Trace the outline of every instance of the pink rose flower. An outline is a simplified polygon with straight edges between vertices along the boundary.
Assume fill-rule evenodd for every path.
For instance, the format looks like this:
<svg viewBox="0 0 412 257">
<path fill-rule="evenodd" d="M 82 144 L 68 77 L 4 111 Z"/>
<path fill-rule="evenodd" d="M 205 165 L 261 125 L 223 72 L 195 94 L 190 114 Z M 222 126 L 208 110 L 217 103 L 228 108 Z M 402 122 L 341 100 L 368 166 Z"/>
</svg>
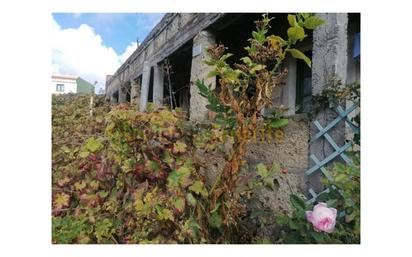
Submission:
<svg viewBox="0 0 412 257">
<path fill-rule="evenodd" d="M 315 205 L 313 211 L 306 211 L 306 219 L 313 224 L 315 231 L 319 232 L 322 231 L 329 233 L 332 233 L 334 230 L 336 221 L 337 211 L 335 208 L 328 208 L 326 203 L 319 202 L 316 206 Z"/>
</svg>

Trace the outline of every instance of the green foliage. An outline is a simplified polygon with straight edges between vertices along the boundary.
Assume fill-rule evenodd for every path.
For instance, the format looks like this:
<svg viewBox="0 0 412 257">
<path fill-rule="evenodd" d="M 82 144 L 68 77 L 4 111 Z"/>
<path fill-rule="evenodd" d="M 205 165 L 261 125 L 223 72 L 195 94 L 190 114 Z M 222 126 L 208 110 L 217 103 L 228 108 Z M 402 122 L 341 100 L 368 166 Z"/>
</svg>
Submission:
<svg viewBox="0 0 412 257">
<path fill-rule="evenodd" d="M 221 229 L 222 225 L 222 219 L 219 213 L 220 212 L 215 211 L 213 212 L 212 213 L 212 214 L 209 219 L 209 223 L 212 228 Z"/>
<path fill-rule="evenodd" d="M 298 210 L 301 211 L 305 211 L 306 207 L 306 205 L 304 201 L 300 197 L 296 195 L 292 195 L 290 200 L 293 207 Z"/>
<path fill-rule="evenodd" d="M 360 105 L 360 82 L 355 82 L 351 84 L 344 85 L 340 79 L 334 78 L 330 80 L 330 84 L 327 88 L 323 89 L 321 93 L 312 97 L 312 103 L 313 115 L 326 108 L 334 108 L 340 105 L 345 106 L 347 100 Z M 352 122 L 360 127 L 360 122 L 361 120 L 359 111 L 355 116 L 351 118 Z M 354 135 L 354 143 L 360 146 L 360 133 Z"/>
<path fill-rule="evenodd" d="M 320 18 L 316 16 L 310 16 L 304 19 L 303 26 L 308 29 L 314 29 L 319 26 L 324 24 L 326 22 Z"/>
<path fill-rule="evenodd" d="M 287 51 L 291 53 L 293 57 L 297 59 L 302 59 L 310 68 L 311 66 L 311 62 L 310 58 L 307 57 L 304 53 L 297 49 L 287 49 Z"/>
<path fill-rule="evenodd" d="M 289 120 L 283 116 L 283 114 L 287 109 L 280 107 L 276 108 L 274 108 L 274 110 L 268 115 L 264 116 L 264 118 L 266 122 L 271 129 L 280 129 L 286 126 L 289 122 Z"/>
<path fill-rule="evenodd" d="M 202 181 L 196 181 L 188 188 L 196 194 L 199 195 L 203 195 L 201 196 L 207 197 L 208 195 L 208 193 L 205 188 Z"/>
<path fill-rule="evenodd" d="M 280 215 L 276 217 L 276 222 L 279 226 L 281 230 L 281 234 L 279 240 L 278 238 L 277 243 L 298 244 L 312 244 L 319 243 L 323 244 L 332 243 L 342 243 L 334 237 L 333 234 L 329 234 L 322 232 L 316 232 L 313 228 L 312 224 L 307 221 L 305 215 L 305 210 L 310 210 L 314 207 L 311 205 L 306 205 L 304 201 L 301 197 L 296 195 L 292 195 L 290 201 L 293 208 L 293 212 L 291 218 L 286 215 Z"/>
<path fill-rule="evenodd" d="M 220 105 L 218 100 L 211 89 L 210 86 L 211 85 L 207 86 L 204 84 L 204 80 L 199 80 L 198 78 L 195 83 L 199 90 L 199 94 L 207 99 L 209 103 L 206 107 L 210 110 L 219 113 L 223 112 L 227 109 Z"/>
<path fill-rule="evenodd" d="M 230 107 L 222 105 L 214 93 L 210 86 L 211 85 L 207 86 L 204 84 L 204 80 L 200 80 L 198 79 L 195 83 L 199 90 L 200 95 L 204 97 L 208 100 L 208 104 L 206 106 L 207 109 L 217 114 L 215 118 L 215 119 L 217 123 L 230 129 L 234 128 L 236 124 L 236 120 L 233 116 L 233 112 L 231 111 Z M 209 74 L 209 76 L 214 74 L 217 75 L 219 74 L 215 74 L 218 71 L 212 71 L 213 74 Z"/>
<path fill-rule="evenodd" d="M 112 223 L 108 218 L 104 218 L 104 219 L 97 222 L 95 226 L 95 235 L 98 243 L 110 243 L 111 240 L 110 239 L 115 232 L 115 230 Z"/>
<path fill-rule="evenodd" d="M 299 13 L 295 15 L 288 14 L 288 19 L 290 27 L 287 32 L 289 39 L 290 42 L 294 44 L 298 41 L 302 41 L 307 35 L 305 33 L 305 29 L 313 30 L 314 29 L 319 26 L 324 24 L 326 22 L 325 21 L 318 17 L 310 13 Z M 294 55 L 295 59 L 300 57 L 297 57 Z M 305 59 L 309 60 L 307 57 Z"/>
<path fill-rule="evenodd" d="M 66 216 L 62 217 L 52 217 L 52 227 L 53 243 L 59 243 L 68 244 L 76 242 L 79 243 L 88 243 L 92 240 L 90 238 L 93 234 L 93 226 L 90 225 L 85 217 L 77 218 L 70 216 Z"/>
<path fill-rule="evenodd" d="M 203 125 L 203 127 L 197 127 L 195 131 L 192 131 L 193 139 L 193 144 L 195 148 L 200 149 L 206 151 L 211 151 L 218 150 L 223 151 L 221 148 L 222 144 L 233 141 L 233 137 L 231 134 L 231 130 L 224 130 L 224 125 L 223 125 L 217 123 L 213 123 L 209 125 Z"/>
<path fill-rule="evenodd" d="M 335 107 L 344 104 L 348 100 L 354 102 L 360 102 L 360 86 L 359 81 L 348 85 L 344 85 L 341 80 L 337 79 L 332 79 L 329 86 L 322 91 L 319 95 L 314 96 L 313 101 L 315 113 L 322 109 L 328 107 Z"/>
<path fill-rule="evenodd" d="M 279 118 L 281 119 L 274 120 L 269 123 L 269 126 L 274 129 L 278 129 L 283 127 L 287 125 L 289 123 L 288 119 L 284 118 Z"/>
<path fill-rule="evenodd" d="M 261 182 L 262 181 L 264 186 L 268 187 L 273 190 L 275 189 L 273 175 L 279 172 L 280 168 L 278 164 L 274 162 L 271 168 L 269 170 L 264 164 L 260 163 L 256 166 L 257 174 L 259 177 L 257 181 L 257 184 L 255 184 L 254 187 L 257 185 L 259 186 L 259 178 Z"/>
<path fill-rule="evenodd" d="M 261 198 L 262 194 L 272 191 L 276 193 L 276 187 L 275 183 L 277 180 L 276 175 L 280 174 L 281 166 L 274 161 L 270 167 L 262 163 L 257 164 L 256 166 L 252 166 L 248 173 L 242 175 L 238 177 L 236 192 L 243 196 L 240 201 L 246 205 L 249 215 L 242 217 L 242 221 L 257 225 L 255 229 L 265 229 L 266 226 L 270 226 L 274 224 L 273 214 L 273 210 L 269 208 Z M 256 243 L 268 240 L 267 238 L 253 237 L 252 242 Z M 249 236 L 253 235 L 253 229 L 244 232 L 249 234 Z"/>
<path fill-rule="evenodd" d="M 89 114 L 87 96 L 56 96 L 52 98 L 53 116 L 53 243 L 171 243 L 175 242 L 194 243 L 203 241 L 209 237 L 208 226 L 202 228 L 201 224 L 209 219 L 198 203 L 206 201 L 208 192 L 192 161 L 192 143 L 185 140 L 189 138 L 183 128 L 186 122 L 180 113 L 159 109 L 154 109 L 146 113 L 135 112 L 129 105 L 121 105 L 111 110 L 109 106 L 103 105 L 96 109 L 92 118 Z"/>
<path fill-rule="evenodd" d="M 295 43 L 298 41 L 302 41 L 307 35 L 305 33 L 304 29 L 298 25 L 291 27 L 287 30 L 287 32 L 290 42 Z"/>
<path fill-rule="evenodd" d="M 326 200 L 330 202 L 338 209 L 342 210 L 344 215 L 340 219 L 341 224 L 339 234 L 341 240 L 347 243 L 360 243 L 360 169 L 359 156 L 353 156 L 354 161 L 354 165 L 344 165 L 341 163 L 335 163 L 334 167 L 330 171 L 332 179 L 331 181 L 325 179 L 323 183 L 332 189 L 329 193 L 320 196 L 319 200 Z"/>
<path fill-rule="evenodd" d="M 92 137 L 87 140 L 84 146 L 85 150 L 87 150 L 93 153 L 101 149 L 103 146 L 99 141 Z"/>
<path fill-rule="evenodd" d="M 276 218 L 276 223 L 281 227 L 282 233 L 277 243 L 335 243 L 360 244 L 360 170 L 359 163 L 355 157 L 355 164 L 352 166 L 336 163 L 334 167 L 330 172 L 332 180 L 325 179 L 324 184 L 331 189 L 329 193 L 325 193 L 319 196 L 317 201 L 326 203 L 330 207 L 336 208 L 338 211 L 338 215 L 334 232 L 330 234 L 314 231 L 312 225 L 306 220 L 305 213 L 306 210 L 310 210 L 314 207 L 311 205 L 306 206 L 305 202 L 299 196 L 293 195 L 290 200 L 294 210 L 291 218 L 285 215 L 281 215 Z M 343 212 L 343 216 L 339 214 Z"/>
</svg>

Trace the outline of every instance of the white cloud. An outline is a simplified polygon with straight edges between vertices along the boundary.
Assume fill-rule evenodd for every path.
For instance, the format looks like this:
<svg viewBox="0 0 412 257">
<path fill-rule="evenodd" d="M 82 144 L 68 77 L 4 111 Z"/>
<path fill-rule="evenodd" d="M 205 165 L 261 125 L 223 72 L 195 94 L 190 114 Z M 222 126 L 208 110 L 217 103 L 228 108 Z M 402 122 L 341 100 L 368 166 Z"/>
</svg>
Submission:
<svg viewBox="0 0 412 257">
<path fill-rule="evenodd" d="M 119 59 L 122 64 L 126 61 L 129 56 L 131 56 L 132 53 L 136 50 L 138 45 L 137 46 L 137 42 L 133 42 L 129 44 L 123 54 L 119 56 Z"/>
<path fill-rule="evenodd" d="M 85 24 L 76 29 L 62 29 L 53 18 L 52 35 L 52 69 L 53 73 L 72 75 L 80 76 L 91 83 L 98 82 L 96 89 L 97 93 L 100 88 L 104 88 L 105 82 L 105 76 L 108 74 L 113 74 L 120 66 L 133 52 L 136 48 L 136 42 L 131 43 L 122 55 L 117 55 L 113 48 L 103 45 L 101 36 L 96 33 L 93 28 Z"/>
</svg>

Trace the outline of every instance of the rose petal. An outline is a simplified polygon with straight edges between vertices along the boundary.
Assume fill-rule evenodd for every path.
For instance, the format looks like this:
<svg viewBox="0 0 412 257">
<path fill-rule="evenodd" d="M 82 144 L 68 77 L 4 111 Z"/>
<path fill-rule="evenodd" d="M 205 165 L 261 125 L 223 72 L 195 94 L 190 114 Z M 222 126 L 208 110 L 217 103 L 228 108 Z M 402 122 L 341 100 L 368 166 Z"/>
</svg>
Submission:
<svg viewBox="0 0 412 257">
<path fill-rule="evenodd" d="M 311 211 L 307 211 L 305 212 L 306 218 L 307 220 L 312 223 L 313 221 L 313 212 Z"/>
<path fill-rule="evenodd" d="M 334 224 L 333 224 L 326 229 L 324 231 L 328 233 L 332 233 L 333 232 L 335 228 Z"/>
<path fill-rule="evenodd" d="M 318 204 L 314 206 L 314 209 L 321 207 L 326 207 L 327 209 L 327 204 L 322 202 L 319 202 Z"/>
<path fill-rule="evenodd" d="M 333 219 L 335 220 L 337 216 L 337 209 L 334 208 L 330 208 L 333 214 Z"/>
<path fill-rule="evenodd" d="M 324 225 L 323 223 L 319 222 L 317 223 L 314 224 L 315 231 L 317 229 L 319 231 L 324 231 L 325 230 Z"/>
</svg>

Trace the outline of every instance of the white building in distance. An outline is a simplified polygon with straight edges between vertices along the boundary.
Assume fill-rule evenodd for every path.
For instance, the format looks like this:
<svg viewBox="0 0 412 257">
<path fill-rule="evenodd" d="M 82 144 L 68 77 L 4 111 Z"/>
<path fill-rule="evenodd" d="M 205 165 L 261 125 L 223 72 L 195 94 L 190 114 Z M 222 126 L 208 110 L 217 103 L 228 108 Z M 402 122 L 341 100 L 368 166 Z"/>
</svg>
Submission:
<svg viewBox="0 0 412 257">
<path fill-rule="evenodd" d="M 53 74 L 51 78 L 52 93 L 54 94 L 73 93 L 89 93 L 94 92 L 94 85 L 81 78 L 77 76 Z"/>
</svg>

